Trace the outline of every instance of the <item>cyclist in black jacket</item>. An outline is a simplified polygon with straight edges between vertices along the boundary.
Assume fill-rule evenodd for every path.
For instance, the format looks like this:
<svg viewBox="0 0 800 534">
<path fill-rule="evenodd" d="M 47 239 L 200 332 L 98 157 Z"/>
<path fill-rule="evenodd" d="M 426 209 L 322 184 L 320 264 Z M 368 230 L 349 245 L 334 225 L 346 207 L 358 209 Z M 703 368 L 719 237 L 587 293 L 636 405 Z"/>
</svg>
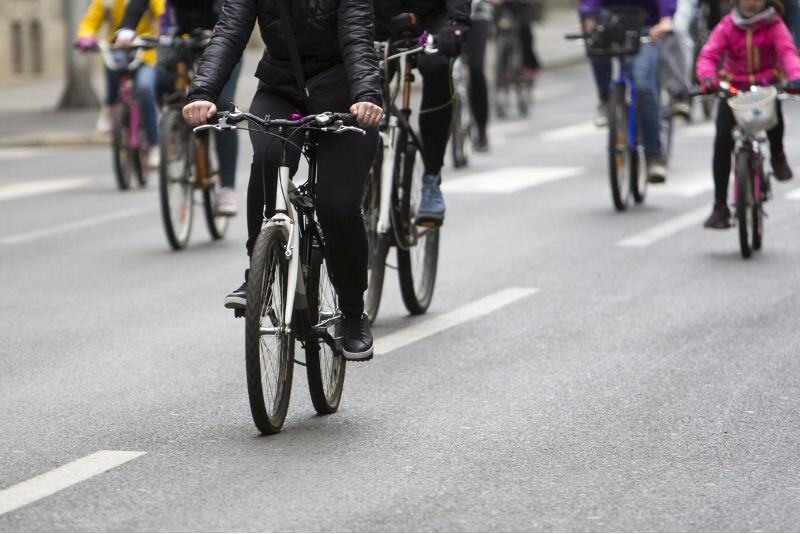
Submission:
<svg viewBox="0 0 800 534">
<path fill-rule="evenodd" d="M 212 32 L 222 12 L 223 0 L 167 0 L 165 13 L 160 22 L 160 33 L 182 35 L 199 31 Z M 234 192 L 238 150 L 238 137 L 235 132 L 227 132 L 216 135 L 216 148 L 220 169 L 221 187 L 216 200 L 215 210 L 218 215 L 233 216 L 238 212 L 236 196 Z M 130 0 L 125 12 L 117 37 L 117 42 L 123 44 L 130 41 L 135 34 L 131 29 L 136 27 L 148 6 L 149 0 Z M 158 77 L 162 95 L 173 90 L 175 82 L 175 70 L 176 58 L 173 50 L 169 48 L 161 48 L 158 55 Z M 228 82 L 219 96 L 219 103 L 226 106 L 234 100 L 238 80 L 241 69 L 241 62 L 234 70 Z"/>
<path fill-rule="evenodd" d="M 442 168 L 450 131 L 453 98 L 449 58 L 458 57 L 470 23 L 471 0 L 374 0 L 376 35 L 379 40 L 390 39 L 390 20 L 401 13 L 414 13 L 420 18 L 422 29 L 437 35 L 440 54 L 424 55 L 419 58 L 418 67 L 423 79 L 422 98 L 419 122 L 422 140 L 425 169 L 421 202 L 418 208 L 417 222 L 439 224 L 444 220 L 445 205 L 440 189 Z"/>
<path fill-rule="evenodd" d="M 249 111 L 258 116 L 288 117 L 294 113 L 307 114 L 328 111 L 353 113 L 367 131 L 367 136 L 347 135 L 325 136 L 319 140 L 318 155 L 317 213 L 326 242 L 326 258 L 343 315 L 343 349 L 350 359 L 366 359 L 372 355 L 373 339 L 364 310 L 363 294 L 367 287 L 368 243 L 361 211 L 363 188 L 377 148 L 377 126 L 383 114 L 380 72 L 374 46 L 374 18 L 371 0 L 225 0 L 224 8 L 211 41 L 198 65 L 195 77 L 189 91 L 189 103 L 184 109 L 184 117 L 193 127 L 216 115 L 215 102 L 245 48 L 257 20 L 266 49 L 256 72 L 260 84 Z M 248 191 L 248 254 L 252 253 L 265 211 L 270 216 L 274 211 L 278 166 L 284 145 L 273 137 L 253 132 L 251 136 L 254 154 Z M 301 63 L 295 65 L 307 82 L 303 90 L 299 87 L 280 13 L 278 2 L 285 2 Z M 246 285 L 242 286 L 226 297 L 226 308 L 246 307 Z M 301 155 L 296 147 L 288 146 L 291 167 L 295 172 Z"/>
</svg>

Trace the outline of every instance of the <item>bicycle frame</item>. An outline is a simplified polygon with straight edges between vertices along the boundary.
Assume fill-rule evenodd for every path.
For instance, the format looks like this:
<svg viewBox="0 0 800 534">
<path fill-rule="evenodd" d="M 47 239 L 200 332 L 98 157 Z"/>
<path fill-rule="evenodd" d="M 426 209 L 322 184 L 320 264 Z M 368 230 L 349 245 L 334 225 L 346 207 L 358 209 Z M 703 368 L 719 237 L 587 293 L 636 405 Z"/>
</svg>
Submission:
<svg viewBox="0 0 800 534">
<path fill-rule="evenodd" d="M 627 103 L 628 111 L 627 148 L 633 150 L 637 148 L 637 130 L 636 109 L 637 103 L 635 85 L 633 75 L 633 64 L 630 58 L 622 56 L 617 58 L 619 74 L 616 78 L 612 80 L 612 85 L 625 85 L 627 89 L 629 97 L 629 102 Z"/>
</svg>

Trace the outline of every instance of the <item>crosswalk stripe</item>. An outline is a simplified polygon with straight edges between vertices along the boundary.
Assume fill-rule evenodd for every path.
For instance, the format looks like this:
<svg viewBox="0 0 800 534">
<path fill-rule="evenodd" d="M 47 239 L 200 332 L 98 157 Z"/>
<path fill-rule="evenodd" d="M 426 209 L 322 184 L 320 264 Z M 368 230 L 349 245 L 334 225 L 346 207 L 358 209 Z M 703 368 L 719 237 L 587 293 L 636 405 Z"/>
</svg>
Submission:
<svg viewBox="0 0 800 534">
<path fill-rule="evenodd" d="M 683 214 L 668 220 L 643 231 L 621 240 L 617 244 L 622 247 L 646 247 L 671 236 L 702 221 L 708 213 L 708 207 L 703 207 Z"/>
<path fill-rule="evenodd" d="M 69 178 L 71 179 L 47 180 L 41 180 L 22 182 L 18 182 L 4 185 L 0 185 L 0 201 L 4 201 L 21 198 L 68 190 L 84 187 L 93 181 L 88 178 Z"/>
<path fill-rule="evenodd" d="M 442 190 L 447 193 L 492 193 L 507 194 L 548 183 L 582 175 L 588 171 L 582 167 L 508 167 L 469 175 L 463 178 L 445 181 L 442 186 Z"/>
</svg>

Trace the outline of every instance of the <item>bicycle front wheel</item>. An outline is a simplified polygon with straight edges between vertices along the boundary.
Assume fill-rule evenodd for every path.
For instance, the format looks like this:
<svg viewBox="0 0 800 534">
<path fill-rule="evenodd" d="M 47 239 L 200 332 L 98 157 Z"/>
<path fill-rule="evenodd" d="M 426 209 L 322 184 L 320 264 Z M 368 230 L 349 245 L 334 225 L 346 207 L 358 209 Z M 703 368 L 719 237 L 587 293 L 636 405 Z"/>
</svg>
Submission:
<svg viewBox="0 0 800 534">
<path fill-rule="evenodd" d="M 467 144 L 469 142 L 470 122 L 470 113 L 468 104 L 467 85 L 468 81 L 466 72 L 467 68 L 463 63 L 464 58 L 462 57 L 457 59 L 453 67 L 453 84 L 455 91 L 453 101 L 451 133 L 451 151 L 454 168 L 461 168 L 468 165 Z"/>
<path fill-rule="evenodd" d="M 309 278 L 307 298 L 313 339 L 307 340 L 305 347 L 306 357 L 306 368 L 311 399 L 317 413 L 321 415 L 331 414 L 337 411 L 340 403 L 345 376 L 346 362 L 341 353 L 342 326 L 337 294 L 330 279 L 322 251 L 315 247 L 312 253 L 311 269 Z"/>
<path fill-rule="evenodd" d="M 220 216 L 216 214 L 216 206 L 217 196 L 221 187 L 221 178 L 218 164 L 211 155 L 215 153 L 212 144 L 211 135 L 195 138 L 196 151 L 202 150 L 204 154 L 201 158 L 197 158 L 196 164 L 199 165 L 201 161 L 204 162 L 207 180 L 203 192 L 203 209 L 208 230 L 213 240 L 220 240 L 225 236 L 229 223 L 230 218 L 227 216 Z"/>
<path fill-rule="evenodd" d="M 362 209 L 365 228 L 368 240 L 368 285 L 365 295 L 365 310 L 371 322 L 375 321 L 381 301 L 386 267 L 386 259 L 390 245 L 390 236 L 378 232 L 378 221 L 380 214 L 381 181 L 382 163 L 382 149 L 379 147 L 369 175 L 367 181 L 362 202 Z"/>
<path fill-rule="evenodd" d="M 285 256 L 287 240 L 281 228 L 273 227 L 262 231 L 258 238 L 253 251 L 247 287 L 247 301 L 245 335 L 246 353 L 246 370 L 249 399 L 252 416 L 257 429 L 264 434 L 274 434 L 280 432 L 286 417 L 291 391 L 294 357 L 294 338 L 287 320 L 286 309 L 288 290 L 288 262 Z"/>
<path fill-rule="evenodd" d="M 410 246 L 399 246 L 397 250 L 398 270 L 401 293 L 405 306 L 410 313 L 414 315 L 425 313 L 430 305 L 434 290 L 438 264 L 439 242 L 439 226 L 424 227 L 415 225 L 416 212 L 421 198 L 422 176 L 422 159 L 415 145 L 409 144 L 406 149 L 403 165 L 404 172 L 400 188 L 400 218 L 406 222 L 405 228 L 411 233 L 405 237 Z"/>
<path fill-rule="evenodd" d="M 741 254 L 745 258 L 751 257 L 754 245 L 755 216 L 754 218 L 755 205 L 750 154 L 744 150 L 736 155 L 735 163 L 736 193 L 736 213 Z"/>
<path fill-rule="evenodd" d="M 629 201 L 630 187 L 634 151 L 628 142 L 629 112 L 626 86 L 622 84 L 616 84 L 613 89 L 613 93 L 609 101 L 609 139 L 608 144 L 609 166 L 609 173 L 612 198 L 615 207 L 619 212 L 626 209 Z"/>
<path fill-rule="evenodd" d="M 194 167 L 193 163 L 194 151 L 191 133 L 184 124 L 180 111 L 173 108 L 165 112 L 160 123 L 160 149 L 159 190 L 162 218 L 168 242 L 173 249 L 178 250 L 184 248 L 188 243 L 193 221 L 194 201 Z"/>
<path fill-rule="evenodd" d="M 112 151 L 114 168 L 118 189 L 123 190 L 129 190 L 131 183 L 131 177 L 135 163 L 135 156 L 130 147 L 130 134 L 129 130 L 130 114 L 130 110 L 128 106 L 120 102 L 113 107 L 112 124 Z"/>
</svg>

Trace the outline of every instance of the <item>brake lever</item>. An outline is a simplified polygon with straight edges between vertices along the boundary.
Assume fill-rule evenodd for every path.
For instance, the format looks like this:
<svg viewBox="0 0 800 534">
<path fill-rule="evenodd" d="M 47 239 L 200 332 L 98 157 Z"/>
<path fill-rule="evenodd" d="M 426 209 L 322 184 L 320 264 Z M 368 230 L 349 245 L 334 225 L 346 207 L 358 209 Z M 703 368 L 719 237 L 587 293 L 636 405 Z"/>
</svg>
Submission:
<svg viewBox="0 0 800 534">
<path fill-rule="evenodd" d="M 360 128 L 352 126 L 345 126 L 342 124 L 338 124 L 337 127 L 329 127 L 324 130 L 332 133 L 337 134 L 348 132 L 358 133 L 362 135 L 366 135 L 366 131 Z"/>
</svg>

